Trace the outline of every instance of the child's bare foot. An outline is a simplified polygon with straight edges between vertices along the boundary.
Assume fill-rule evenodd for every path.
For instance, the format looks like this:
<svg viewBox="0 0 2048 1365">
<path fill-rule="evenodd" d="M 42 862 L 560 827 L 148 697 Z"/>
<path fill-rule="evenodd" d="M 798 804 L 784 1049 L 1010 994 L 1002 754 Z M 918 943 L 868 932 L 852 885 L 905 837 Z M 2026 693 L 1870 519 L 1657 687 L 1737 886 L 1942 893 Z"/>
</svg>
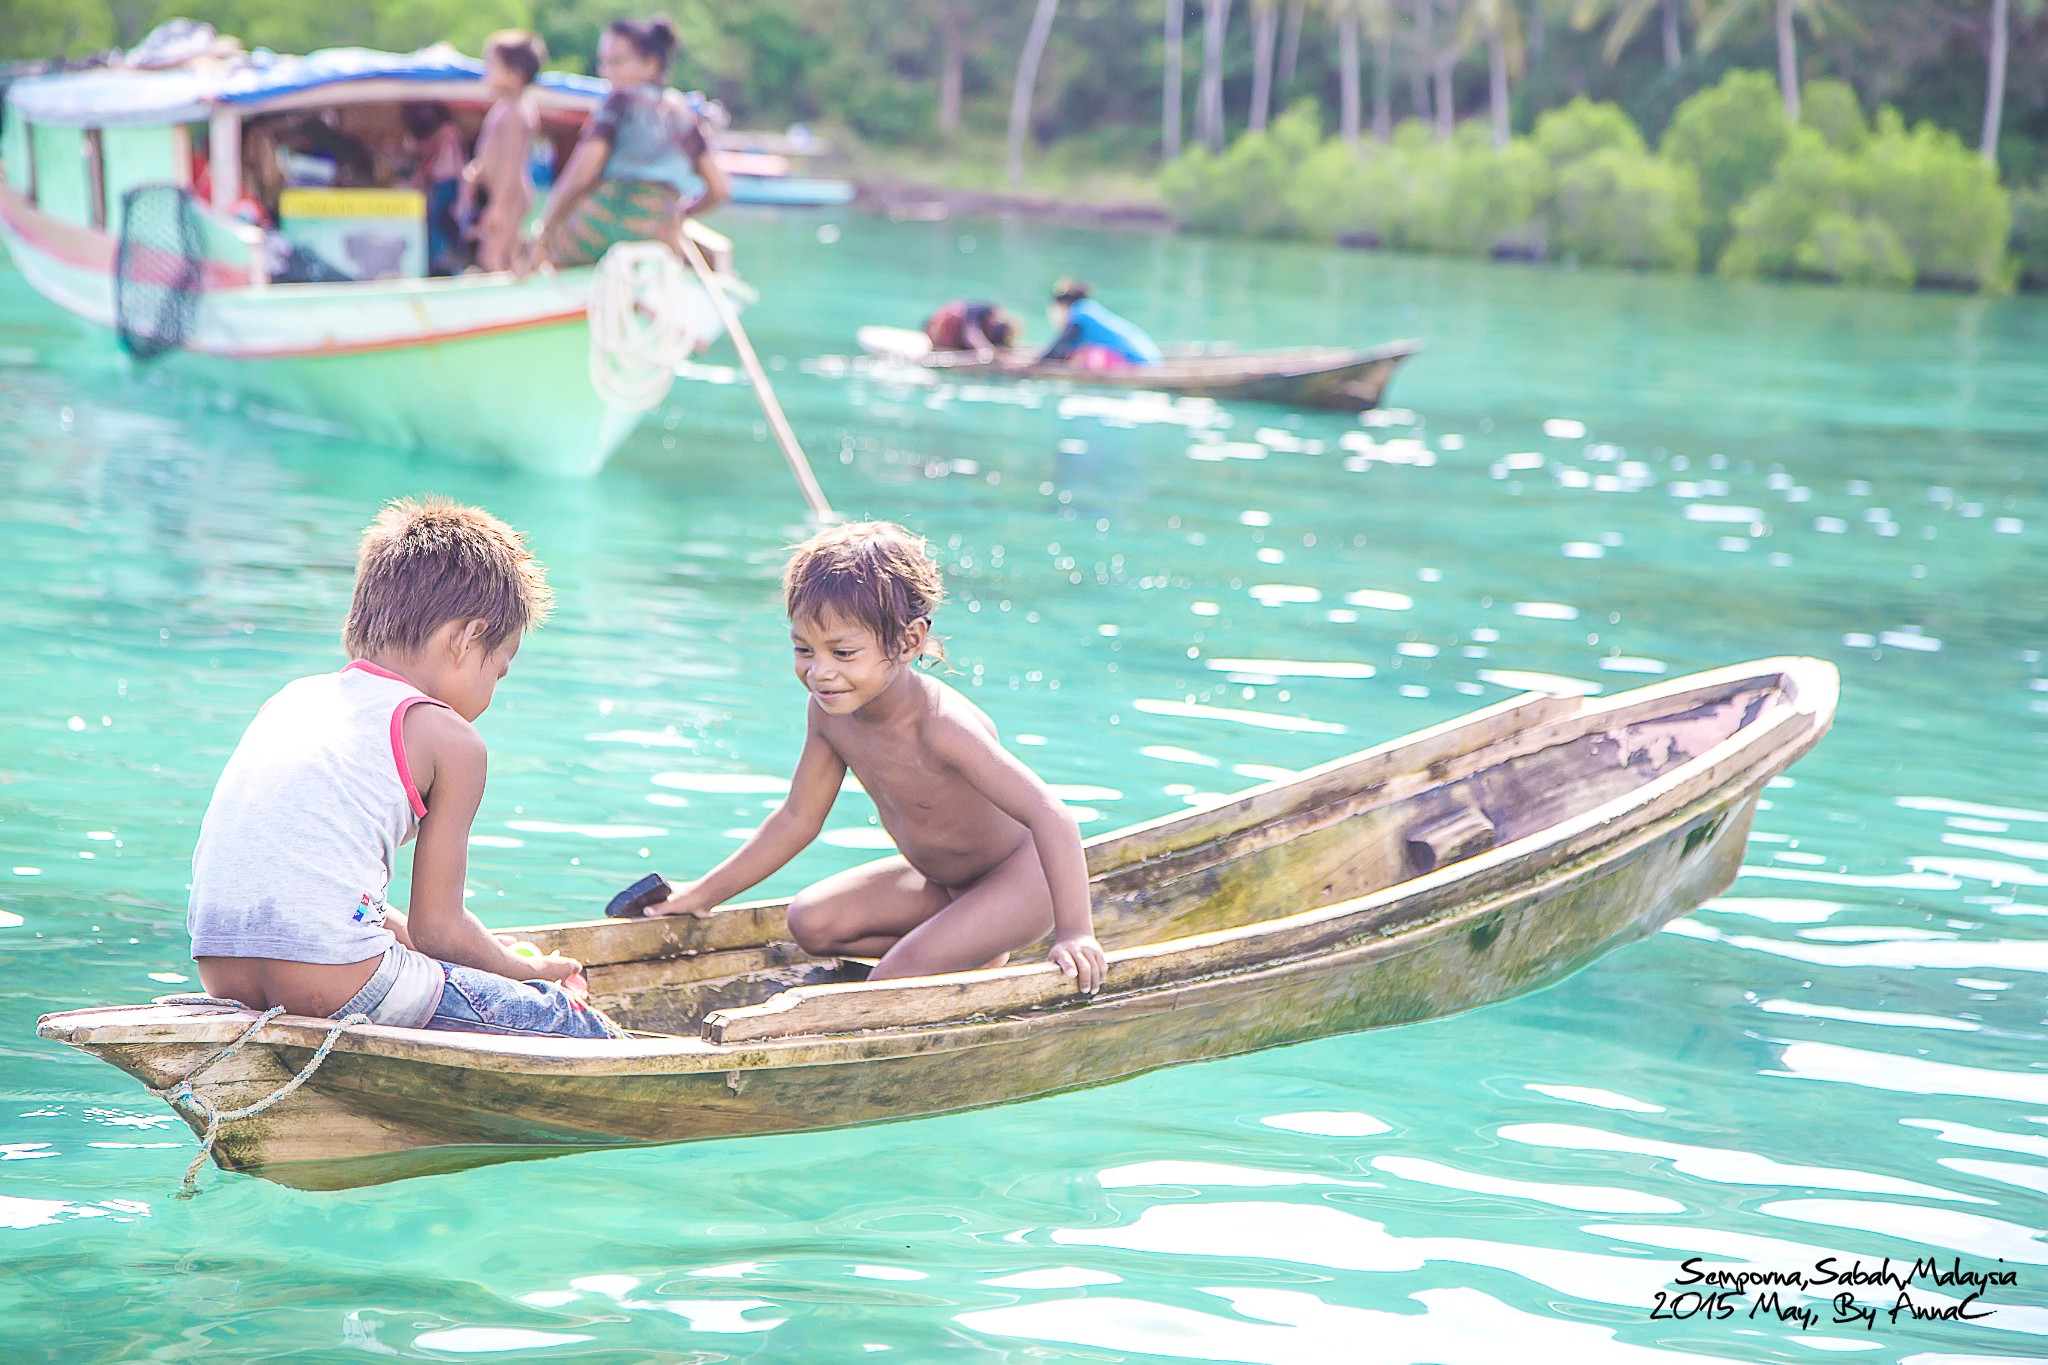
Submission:
<svg viewBox="0 0 2048 1365">
<path fill-rule="evenodd" d="M 989 962 L 983 965 L 983 970 L 1002 967 L 1007 964 L 1011 955 L 1009 952 L 1004 952 Z"/>
</svg>

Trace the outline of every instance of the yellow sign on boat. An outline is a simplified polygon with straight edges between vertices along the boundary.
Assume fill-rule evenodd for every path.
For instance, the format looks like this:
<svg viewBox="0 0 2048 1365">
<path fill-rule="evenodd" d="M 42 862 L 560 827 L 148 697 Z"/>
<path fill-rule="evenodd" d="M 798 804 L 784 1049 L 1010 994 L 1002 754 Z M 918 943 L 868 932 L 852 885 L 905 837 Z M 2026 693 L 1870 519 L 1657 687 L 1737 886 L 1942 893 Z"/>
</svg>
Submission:
<svg viewBox="0 0 2048 1365">
<path fill-rule="evenodd" d="M 280 194 L 279 215 L 281 233 L 304 256 L 315 259 L 332 274 L 311 277 L 360 281 L 424 277 L 429 266 L 424 193 L 412 188 L 291 188 Z"/>
<path fill-rule="evenodd" d="M 405 188 L 290 188 L 280 192 L 279 217 L 286 221 L 314 218 L 375 219 L 394 218 L 425 218 L 425 196 L 420 190 Z"/>
</svg>

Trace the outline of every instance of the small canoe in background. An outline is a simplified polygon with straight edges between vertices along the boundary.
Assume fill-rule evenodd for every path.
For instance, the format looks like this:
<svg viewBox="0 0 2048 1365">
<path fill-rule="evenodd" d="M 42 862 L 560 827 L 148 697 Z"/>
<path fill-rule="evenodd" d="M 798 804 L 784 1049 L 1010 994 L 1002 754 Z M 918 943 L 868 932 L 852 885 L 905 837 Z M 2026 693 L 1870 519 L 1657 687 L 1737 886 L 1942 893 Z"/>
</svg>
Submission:
<svg viewBox="0 0 2048 1365">
<path fill-rule="evenodd" d="M 839 179 L 787 176 L 763 176 L 736 174 L 729 177 L 731 200 L 734 204 L 788 207 L 831 207 L 851 203 L 855 196 L 855 188 L 851 182 Z"/>
<path fill-rule="evenodd" d="M 1736 876 L 1763 787 L 1820 740 L 1834 717 L 1839 678 L 1828 662 L 1789 657 L 1719 669 L 1603 699 L 1528 694 L 1224 800 L 1088 841 L 1097 932 L 1109 951 L 1107 984 L 1090 998 L 1045 963 L 868 984 L 858 962 L 807 958 L 787 937 L 783 902 L 728 906 L 705 918 L 578 922 L 520 931 L 537 944 L 584 960 L 596 999 L 637 1036 L 616 1043 L 363 1027 L 350 1028 L 307 1083 L 259 1116 L 222 1127 L 216 1162 L 300 1187 L 337 1188 L 580 1149 L 788 1132 L 935 1114 L 1099 1084 L 1163 1067 L 1459 1012 L 1545 986 L 1722 892 Z M 245 1008 L 158 1002 L 45 1016 L 40 1036 L 76 1046 L 163 1091 L 249 1029 L 259 1016 Z M 247 1105 L 275 1091 L 307 1063 L 333 1021 L 280 1016 L 193 1084 L 218 1109 Z M 174 1106 L 199 1131 L 205 1125 L 188 1102 Z"/>
<path fill-rule="evenodd" d="M 922 331 L 870 325 L 859 329 L 856 336 L 871 370 L 885 371 L 893 367 L 940 372 L 950 376 L 1062 381 L 1085 386 L 1164 392 L 1223 400 L 1268 402 L 1298 408 L 1360 411 L 1377 407 L 1398 365 L 1421 350 L 1420 342 L 1404 340 L 1369 349 L 1310 347 L 1238 352 L 1227 350 L 1170 350 L 1160 364 L 1113 371 L 1080 370 L 1064 363 L 1036 364 L 1014 352 L 983 361 L 971 352 L 934 352 Z"/>
</svg>

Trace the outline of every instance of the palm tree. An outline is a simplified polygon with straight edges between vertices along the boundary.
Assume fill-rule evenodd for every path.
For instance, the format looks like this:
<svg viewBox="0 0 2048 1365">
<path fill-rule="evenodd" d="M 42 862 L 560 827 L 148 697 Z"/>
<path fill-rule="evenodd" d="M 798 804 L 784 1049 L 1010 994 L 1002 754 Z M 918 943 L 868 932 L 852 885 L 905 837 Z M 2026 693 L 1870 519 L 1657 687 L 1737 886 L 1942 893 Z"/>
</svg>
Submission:
<svg viewBox="0 0 2048 1365">
<path fill-rule="evenodd" d="M 1301 34 L 1308 0 L 1289 0 L 1280 47 L 1277 85 L 1284 86 L 1293 80 L 1297 70 Z"/>
<path fill-rule="evenodd" d="M 1372 129 L 1375 140 L 1384 143 L 1390 140 L 1392 131 L 1392 90 L 1394 75 L 1394 14 L 1391 0 L 1352 0 L 1363 9 L 1366 26 L 1374 41 L 1374 79 Z"/>
<path fill-rule="evenodd" d="M 1359 16 L 1356 6 L 1340 0 L 1337 24 L 1339 45 L 1340 135 L 1349 144 L 1357 144 L 1360 133 Z"/>
<path fill-rule="evenodd" d="M 1830 17 L 1851 20 L 1844 0 L 1767 0 L 1773 7 L 1781 96 L 1787 117 L 1796 123 L 1800 116 L 1795 19 L 1803 16 L 1810 28 L 1819 31 Z M 1703 18 L 1696 38 L 1701 49 L 1713 49 L 1734 23 L 1749 16 L 1764 0 L 1721 0 L 1711 4 Z"/>
<path fill-rule="evenodd" d="M 1362 108 L 1360 32 L 1372 38 L 1374 45 L 1375 74 L 1372 125 L 1374 139 L 1385 142 L 1391 133 L 1392 0 L 1328 0 L 1337 27 L 1340 125 L 1340 133 L 1348 143 L 1359 141 Z"/>
<path fill-rule="evenodd" d="M 1583 31 L 1604 17 L 1608 19 L 1607 34 L 1602 46 L 1602 55 L 1609 65 L 1615 64 L 1621 53 L 1643 27 L 1653 12 L 1660 12 L 1664 63 L 1669 70 L 1682 64 L 1680 0 L 1579 0 L 1572 17 L 1574 27 Z"/>
<path fill-rule="evenodd" d="M 1181 153 L 1183 76 L 1182 72 L 1184 0 L 1166 0 L 1165 18 L 1162 123 L 1162 150 L 1166 160 L 1176 159 Z"/>
<path fill-rule="evenodd" d="M 1518 77 L 1522 71 L 1524 52 L 1519 8 L 1514 0 L 1471 0 L 1465 19 L 1466 31 L 1477 30 L 1485 36 L 1488 52 L 1489 78 L 1489 109 L 1493 144 L 1497 147 L 1506 147 L 1511 138 L 1508 83 L 1511 75 Z"/>
<path fill-rule="evenodd" d="M 1433 86 L 1432 99 L 1435 133 L 1439 139 L 1448 139 L 1453 132 L 1455 121 L 1455 101 L 1453 77 L 1457 63 L 1462 55 L 1466 35 L 1459 26 L 1453 26 L 1448 40 L 1440 47 L 1430 47 L 1429 35 L 1434 26 L 1432 21 L 1418 37 L 1424 50 Z M 1434 0 L 1421 0 L 1426 12 L 1433 22 L 1435 6 Z M 1446 19 L 1453 19 L 1455 15 L 1447 14 Z"/>
<path fill-rule="evenodd" d="M 1271 108 L 1276 40 L 1280 14 L 1277 0 L 1252 0 L 1252 16 L 1254 43 L 1253 78 L 1248 123 L 1250 131 L 1261 131 L 1266 127 Z"/>
<path fill-rule="evenodd" d="M 1007 179 L 1013 186 L 1021 181 L 1023 172 L 1023 145 L 1029 124 L 1037 73 L 1047 42 L 1059 0 L 1038 0 L 1019 63 L 1009 116 L 1007 168 Z"/>
<path fill-rule="evenodd" d="M 1411 92 L 1414 116 L 1419 119 L 1430 119 L 1433 115 L 1428 76 L 1432 47 L 1432 34 L 1435 0 L 1413 0 L 1413 35 L 1414 59 L 1410 68 L 1412 88 Z"/>
<path fill-rule="evenodd" d="M 964 25 L 961 13 L 962 0 L 940 0 L 938 22 L 941 44 L 941 70 L 936 116 L 937 128 L 942 137 L 950 137 L 958 131 L 961 106 L 965 45 Z"/>
<path fill-rule="evenodd" d="M 2012 0 L 1992 0 L 1992 19 L 1989 40 L 1989 63 L 1986 100 L 1980 148 L 1982 159 L 1995 166 L 2005 95 L 2007 62 L 2010 42 L 2010 11 Z M 2022 19 L 2034 17 L 2042 9 L 2042 0 L 2018 0 Z"/>
<path fill-rule="evenodd" d="M 1222 94 L 1222 70 L 1224 58 L 1224 39 L 1227 28 L 1231 0 L 1204 0 L 1204 62 L 1199 91 L 1196 119 L 1196 136 L 1214 151 L 1222 150 L 1225 131 L 1225 121 Z"/>
</svg>

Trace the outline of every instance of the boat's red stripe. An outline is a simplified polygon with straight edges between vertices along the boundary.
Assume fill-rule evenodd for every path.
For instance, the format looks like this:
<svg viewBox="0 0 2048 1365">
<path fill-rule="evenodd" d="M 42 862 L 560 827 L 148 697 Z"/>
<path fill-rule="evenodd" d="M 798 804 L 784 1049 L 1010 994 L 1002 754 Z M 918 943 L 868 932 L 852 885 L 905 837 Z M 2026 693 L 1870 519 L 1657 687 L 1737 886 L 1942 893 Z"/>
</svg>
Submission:
<svg viewBox="0 0 2048 1365">
<path fill-rule="evenodd" d="M 566 312 L 485 325 L 456 331 L 427 333 L 361 342 L 329 343 L 309 347 L 236 350 L 187 347 L 199 353 L 231 359 L 285 359 L 346 356 L 439 345 L 514 332 L 581 322 L 587 318 L 586 310 L 578 308 Z"/>
<path fill-rule="evenodd" d="M 0 185 L 0 221 L 33 248 L 72 266 L 109 276 L 115 271 L 116 239 L 105 233 L 66 223 L 40 211 L 8 186 Z M 236 288 L 249 286 L 249 270 L 209 260 L 202 262 L 206 288 Z"/>
<path fill-rule="evenodd" d="M 215 349 L 198 346 L 188 347 L 200 353 L 234 359 L 285 359 L 362 354 L 459 342 L 530 329 L 564 325 L 584 320 L 587 315 L 582 307 L 450 331 L 413 334 L 356 342 L 331 342 L 305 347 Z M 44 214 L 7 186 L 0 184 L 0 220 L 32 248 L 67 264 L 102 274 L 113 273 L 116 244 L 110 236 L 72 225 Z M 248 274 L 214 262 L 205 263 L 208 288 L 243 288 L 249 285 Z"/>
</svg>

